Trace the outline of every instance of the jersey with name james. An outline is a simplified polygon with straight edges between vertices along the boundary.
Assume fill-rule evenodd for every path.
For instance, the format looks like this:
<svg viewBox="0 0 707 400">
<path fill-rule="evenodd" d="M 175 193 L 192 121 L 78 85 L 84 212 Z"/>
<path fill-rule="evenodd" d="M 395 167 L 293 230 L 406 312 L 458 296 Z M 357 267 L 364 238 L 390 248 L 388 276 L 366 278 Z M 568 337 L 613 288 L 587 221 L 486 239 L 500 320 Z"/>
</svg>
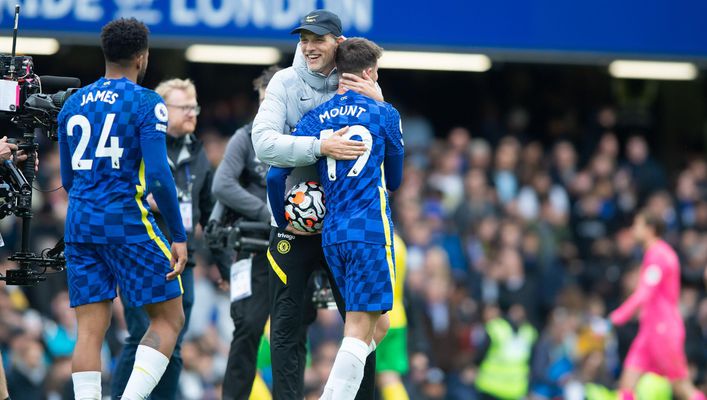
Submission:
<svg viewBox="0 0 707 400">
<path fill-rule="evenodd" d="M 164 139 L 167 130 L 168 112 L 163 100 L 156 92 L 142 87 L 125 78 L 119 79 L 101 79 L 79 90 L 67 100 L 59 115 L 59 141 L 67 143 L 71 156 L 71 167 L 73 171 L 73 184 L 69 193 L 69 206 L 66 219 L 65 234 L 66 242 L 106 244 L 113 243 L 134 243 L 148 240 L 159 230 L 145 198 L 145 170 L 142 151 L 140 139 Z"/>
</svg>

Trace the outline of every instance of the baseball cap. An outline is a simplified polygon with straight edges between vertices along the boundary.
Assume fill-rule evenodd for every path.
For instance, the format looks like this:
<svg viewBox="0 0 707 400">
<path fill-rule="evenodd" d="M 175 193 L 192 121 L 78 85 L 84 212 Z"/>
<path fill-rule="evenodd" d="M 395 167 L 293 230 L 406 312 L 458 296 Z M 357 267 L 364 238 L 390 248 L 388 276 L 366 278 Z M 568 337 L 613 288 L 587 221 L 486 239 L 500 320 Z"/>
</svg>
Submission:
<svg viewBox="0 0 707 400">
<path fill-rule="evenodd" d="M 300 26 L 292 30 L 290 34 L 296 34 L 303 30 L 309 31 L 319 35 L 324 35 L 330 33 L 337 37 L 342 35 L 341 21 L 337 15 L 327 10 L 314 10 L 304 16 L 300 22 Z"/>
</svg>

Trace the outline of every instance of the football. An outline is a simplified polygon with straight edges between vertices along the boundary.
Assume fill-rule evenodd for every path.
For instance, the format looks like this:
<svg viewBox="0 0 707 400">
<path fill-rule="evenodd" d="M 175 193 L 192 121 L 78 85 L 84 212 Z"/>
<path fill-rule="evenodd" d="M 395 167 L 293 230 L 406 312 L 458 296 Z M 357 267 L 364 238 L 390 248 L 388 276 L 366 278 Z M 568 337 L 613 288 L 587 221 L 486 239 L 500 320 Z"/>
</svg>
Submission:
<svg viewBox="0 0 707 400">
<path fill-rule="evenodd" d="M 311 181 L 307 182 L 302 182 L 293 186 L 286 196 L 285 213 L 286 220 L 291 223 L 293 227 L 299 230 L 307 232 L 316 232 L 321 230 L 326 212 L 323 189 L 319 183 Z"/>
</svg>

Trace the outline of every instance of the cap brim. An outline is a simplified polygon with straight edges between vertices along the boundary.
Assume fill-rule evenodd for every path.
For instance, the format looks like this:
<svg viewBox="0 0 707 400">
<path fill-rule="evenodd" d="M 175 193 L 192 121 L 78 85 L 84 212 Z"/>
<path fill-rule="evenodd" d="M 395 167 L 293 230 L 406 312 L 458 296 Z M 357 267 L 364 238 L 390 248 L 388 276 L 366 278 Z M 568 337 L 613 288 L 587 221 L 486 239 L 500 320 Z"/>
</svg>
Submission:
<svg viewBox="0 0 707 400">
<path fill-rule="evenodd" d="M 324 35 L 329 33 L 333 33 L 331 31 L 323 27 L 315 25 L 301 25 L 291 31 L 291 34 L 295 34 L 299 33 L 304 30 L 305 31 L 309 31 L 317 35 Z"/>
</svg>

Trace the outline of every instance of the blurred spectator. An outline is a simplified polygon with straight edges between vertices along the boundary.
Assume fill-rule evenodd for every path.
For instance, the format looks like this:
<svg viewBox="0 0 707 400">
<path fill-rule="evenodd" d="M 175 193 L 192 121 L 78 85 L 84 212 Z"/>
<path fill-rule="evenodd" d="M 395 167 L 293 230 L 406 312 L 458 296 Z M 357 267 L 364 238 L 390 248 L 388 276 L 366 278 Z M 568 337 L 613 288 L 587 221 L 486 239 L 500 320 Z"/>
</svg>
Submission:
<svg viewBox="0 0 707 400">
<path fill-rule="evenodd" d="M 11 366 L 7 372 L 8 389 L 13 399 L 39 399 L 43 398 L 43 385 L 49 369 L 45 359 L 45 354 L 41 343 L 29 334 L 25 333 L 15 337 L 12 341 L 10 346 L 11 352 Z"/>
<path fill-rule="evenodd" d="M 666 188 L 666 178 L 664 170 L 656 161 L 651 158 L 647 142 L 643 136 L 636 135 L 629 138 L 626 145 L 626 158 L 627 160 L 626 167 L 631 174 L 634 183 L 637 189 L 639 200 L 645 200 L 649 194 L 657 190 Z"/>
<path fill-rule="evenodd" d="M 516 174 L 520 146 L 518 141 L 511 137 L 507 137 L 502 140 L 497 149 L 495 159 L 495 167 L 493 173 L 493 181 L 501 204 L 505 206 L 515 198 L 519 187 L 519 180 Z"/>
<path fill-rule="evenodd" d="M 533 354 L 530 399 L 550 399 L 563 397 L 565 385 L 569 382 L 574 370 L 572 343 L 577 326 L 577 318 L 567 310 L 562 308 L 558 308 L 553 311 L 548 324 L 543 331 Z"/>
<path fill-rule="evenodd" d="M 564 186 L 568 187 L 574 178 L 578 171 L 577 162 L 578 162 L 576 153 L 573 145 L 568 141 L 560 141 L 555 144 L 553 150 L 553 156 L 551 172 L 555 182 Z"/>
<path fill-rule="evenodd" d="M 487 177 L 484 171 L 477 168 L 473 168 L 466 173 L 464 180 L 464 200 L 455 211 L 454 220 L 457 226 L 457 232 L 467 233 L 473 227 L 476 222 L 487 216 L 491 216 L 497 213 L 495 194 L 488 184 Z"/>
<path fill-rule="evenodd" d="M 517 200 L 517 210 L 520 217 L 526 220 L 533 221 L 537 220 L 541 214 L 541 205 L 544 200 L 548 201 L 553 213 L 560 217 L 567 216 L 570 209 L 569 198 L 564 188 L 558 184 L 553 184 L 549 174 L 543 171 L 538 171 L 530 178 L 530 182 L 520 190 Z"/>
</svg>

